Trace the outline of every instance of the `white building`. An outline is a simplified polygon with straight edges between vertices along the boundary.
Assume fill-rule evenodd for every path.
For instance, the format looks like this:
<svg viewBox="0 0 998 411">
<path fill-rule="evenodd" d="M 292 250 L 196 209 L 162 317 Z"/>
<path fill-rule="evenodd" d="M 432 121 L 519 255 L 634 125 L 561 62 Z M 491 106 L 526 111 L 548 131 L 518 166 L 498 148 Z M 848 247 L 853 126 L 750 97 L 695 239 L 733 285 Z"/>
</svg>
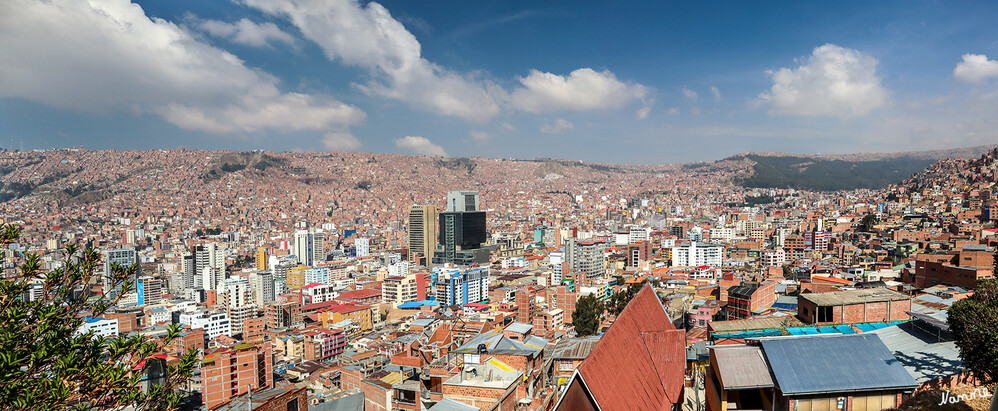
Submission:
<svg viewBox="0 0 998 411">
<path fill-rule="evenodd" d="M 724 255 L 724 247 L 720 245 L 704 243 L 699 243 L 691 241 L 688 246 L 677 246 L 672 249 L 672 254 L 673 266 L 682 266 L 691 267 L 707 265 L 710 266 L 719 266 L 722 264 Z"/>
<path fill-rule="evenodd" d="M 382 303 L 390 304 L 394 307 L 404 303 L 418 301 L 419 291 L 419 286 L 426 287 L 425 280 L 421 280 L 422 274 L 414 274 L 403 276 L 393 276 L 385 278 L 382 284 Z"/>
<path fill-rule="evenodd" d="M 320 262 L 325 261 L 325 251 L 324 247 L 325 239 L 325 235 L 323 231 L 319 230 L 300 230 L 295 232 L 295 254 L 298 259 L 298 263 L 303 265 L 312 266 Z"/>
<path fill-rule="evenodd" d="M 433 272 L 436 300 L 447 306 L 480 302 L 488 298 L 489 282 L 489 267 L 460 268 L 439 266 L 434 268 Z"/>
<path fill-rule="evenodd" d="M 187 325 L 194 329 L 200 328 L 204 330 L 207 339 L 209 340 L 221 335 L 232 336 L 231 323 L 230 319 L 226 313 L 220 313 L 204 310 L 198 310 L 193 312 L 183 313 L 179 316 L 179 323 L 182 325 Z"/>
<path fill-rule="evenodd" d="M 335 291 L 336 287 L 334 285 L 326 284 L 318 284 L 314 283 L 306 285 L 302 289 L 302 293 L 306 304 L 325 302 L 331 300 L 339 294 Z"/>
<path fill-rule="evenodd" d="M 91 331 L 94 331 L 94 336 L 109 337 L 117 336 L 119 331 L 118 319 L 95 318 L 87 317 L 85 321 L 77 331 L 77 334 L 85 334 Z"/>
<path fill-rule="evenodd" d="M 275 301 L 276 296 L 275 291 L 274 275 L 270 272 L 264 271 L 260 271 L 255 273 L 250 273 L 249 278 L 250 286 L 253 291 L 253 298 L 255 303 L 261 307 L 270 302 Z"/>
<path fill-rule="evenodd" d="M 782 249 L 778 249 L 776 250 L 763 250 L 761 257 L 761 262 L 762 266 L 769 267 L 776 267 L 784 265 L 786 262 L 786 252 Z"/>
<path fill-rule="evenodd" d="M 356 253 L 356 257 L 365 257 L 370 256 L 370 239 L 366 238 L 356 238 L 354 242 Z"/>
<path fill-rule="evenodd" d="M 638 241 L 648 241 L 650 237 L 649 233 L 649 229 L 645 227 L 631 227 L 628 234 L 628 244 L 632 244 Z"/>
<path fill-rule="evenodd" d="M 564 251 L 557 251 L 549 253 L 549 261 L 553 272 L 551 278 L 551 284 L 560 284 L 563 274 L 562 269 L 562 264 L 564 260 Z"/>
</svg>

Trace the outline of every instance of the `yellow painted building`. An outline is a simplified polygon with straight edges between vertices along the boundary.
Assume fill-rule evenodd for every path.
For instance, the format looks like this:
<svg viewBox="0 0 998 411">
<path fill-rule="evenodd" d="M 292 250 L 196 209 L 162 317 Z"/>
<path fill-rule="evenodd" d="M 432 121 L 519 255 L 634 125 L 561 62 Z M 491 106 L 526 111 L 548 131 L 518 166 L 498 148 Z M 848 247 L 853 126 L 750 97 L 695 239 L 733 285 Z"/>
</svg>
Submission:
<svg viewBox="0 0 998 411">
<path fill-rule="evenodd" d="M 332 324 L 338 323 L 347 320 L 351 320 L 362 331 L 373 330 L 373 311 L 371 306 L 364 305 L 344 304 L 345 305 L 333 306 L 330 310 L 319 313 L 319 318 L 322 322 L 324 327 L 328 327 Z"/>
<path fill-rule="evenodd" d="M 311 267 L 304 265 L 299 265 L 299 266 L 288 269 L 286 276 L 286 285 L 288 289 L 301 289 L 305 284 L 305 271 Z"/>
<path fill-rule="evenodd" d="M 255 261 L 256 269 L 260 271 L 264 271 L 268 269 L 268 254 L 265 248 L 259 247 L 255 255 Z"/>
</svg>

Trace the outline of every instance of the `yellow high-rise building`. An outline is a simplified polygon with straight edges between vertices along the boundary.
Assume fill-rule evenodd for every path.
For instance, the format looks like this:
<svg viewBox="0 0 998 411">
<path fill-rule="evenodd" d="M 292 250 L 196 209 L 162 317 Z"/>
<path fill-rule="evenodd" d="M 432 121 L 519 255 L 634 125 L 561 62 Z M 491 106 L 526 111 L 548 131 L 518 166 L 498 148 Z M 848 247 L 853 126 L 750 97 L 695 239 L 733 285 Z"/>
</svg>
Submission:
<svg viewBox="0 0 998 411">
<path fill-rule="evenodd" d="M 417 257 L 425 258 L 424 262 L 427 266 L 432 262 L 433 254 L 437 245 L 438 228 L 437 225 L 438 213 L 436 205 L 411 205 L 409 212 L 408 235 L 409 257 L 409 261 L 417 261 Z"/>
<path fill-rule="evenodd" d="M 305 265 L 299 265 L 299 266 L 288 269 L 286 276 L 286 286 L 289 290 L 292 289 L 301 289 L 305 284 L 305 271 L 312 267 Z"/>
<path fill-rule="evenodd" d="M 256 269 L 260 271 L 264 271 L 268 269 L 268 253 L 264 247 L 259 247 L 256 253 L 255 257 L 255 261 Z"/>
</svg>

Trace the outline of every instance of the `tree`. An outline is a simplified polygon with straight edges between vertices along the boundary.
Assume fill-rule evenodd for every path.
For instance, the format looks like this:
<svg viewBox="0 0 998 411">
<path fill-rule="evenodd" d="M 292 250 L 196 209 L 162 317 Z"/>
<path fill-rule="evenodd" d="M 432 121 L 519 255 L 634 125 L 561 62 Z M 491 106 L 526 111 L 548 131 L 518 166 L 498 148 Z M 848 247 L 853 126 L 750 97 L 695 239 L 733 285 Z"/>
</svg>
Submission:
<svg viewBox="0 0 998 411">
<path fill-rule="evenodd" d="M 782 273 L 784 278 L 789 280 L 790 279 L 794 279 L 794 273 L 792 269 L 787 265 L 783 265 L 782 268 Z"/>
<path fill-rule="evenodd" d="M 982 385 L 998 383 L 998 320 L 998 279 L 983 279 L 978 281 L 975 292 L 971 297 L 955 302 L 948 312 L 948 323 L 957 345 L 960 350 L 960 357 L 964 365 Z"/>
<path fill-rule="evenodd" d="M 577 302 L 575 310 L 572 315 L 572 319 L 573 325 L 578 336 L 583 336 L 594 335 L 598 333 L 601 325 L 602 316 L 605 310 L 603 302 L 592 295 L 588 295 L 580 298 Z"/>
<path fill-rule="evenodd" d="M 872 231 L 873 227 L 877 222 L 877 218 L 875 214 L 868 214 L 862 218 L 859 227 L 859 231 L 864 232 L 868 232 Z"/>
<path fill-rule="evenodd" d="M 629 285 L 623 290 L 611 296 L 610 300 L 606 307 L 608 312 L 614 316 L 618 316 L 624 309 L 633 297 L 639 292 L 643 284 L 635 283 Z"/>
<path fill-rule="evenodd" d="M 145 394 L 139 386 L 144 364 L 152 365 L 151 357 L 180 334 L 179 326 L 172 326 L 163 340 L 152 340 L 137 335 L 109 338 L 78 332 L 86 317 L 100 317 L 117 301 L 103 296 L 93 297 L 89 295 L 88 286 L 100 266 L 101 253 L 91 248 L 81 250 L 72 244 L 65 248 L 65 258 L 63 266 L 44 273 L 39 256 L 31 254 L 17 269 L 0 280 L 0 409 L 31 409 L 40 410 L 73 409 L 119 409 L 129 406 L 139 409 L 174 409 L 179 405 L 181 398 L 175 387 L 189 379 L 198 357 L 198 350 L 191 349 L 174 365 L 167 365 L 165 384 L 152 386 Z M 129 279 L 135 272 L 136 267 L 122 267 L 114 263 L 111 268 L 110 288 L 121 287 L 121 295 L 134 286 Z M 19 229 L 12 225 L 0 224 L 0 245 L 7 246 L 19 238 Z M 30 289 L 41 286 L 41 298 L 28 298 Z"/>
</svg>

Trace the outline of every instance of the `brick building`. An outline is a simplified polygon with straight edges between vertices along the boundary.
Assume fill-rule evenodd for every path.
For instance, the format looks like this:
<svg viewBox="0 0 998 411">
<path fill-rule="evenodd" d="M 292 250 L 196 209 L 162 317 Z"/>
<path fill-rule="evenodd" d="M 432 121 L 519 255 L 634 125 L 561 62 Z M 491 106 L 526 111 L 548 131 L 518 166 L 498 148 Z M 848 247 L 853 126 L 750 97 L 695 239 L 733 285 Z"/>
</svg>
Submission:
<svg viewBox="0 0 998 411">
<path fill-rule="evenodd" d="M 750 318 L 755 310 L 771 307 L 775 303 L 776 297 L 775 291 L 776 281 L 771 280 L 762 282 L 746 282 L 740 285 L 732 287 L 728 289 L 728 302 L 725 308 L 729 319 L 741 319 Z"/>
<path fill-rule="evenodd" d="M 259 388 L 270 388 L 273 384 L 273 350 L 269 341 L 264 341 L 260 343 L 237 345 L 231 348 L 221 348 L 212 353 L 206 355 L 202 365 L 202 395 L 204 405 L 210 409 L 229 402 L 233 398 Z"/>
<path fill-rule="evenodd" d="M 901 293 L 884 288 L 856 290 L 833 292 L 800 294 L 798 305 L 798 317 L 806 324 L 842 324 L 906 320 L 910 318 L 906 312 L 911 310 L 911 297 Z"/>
</svg>

